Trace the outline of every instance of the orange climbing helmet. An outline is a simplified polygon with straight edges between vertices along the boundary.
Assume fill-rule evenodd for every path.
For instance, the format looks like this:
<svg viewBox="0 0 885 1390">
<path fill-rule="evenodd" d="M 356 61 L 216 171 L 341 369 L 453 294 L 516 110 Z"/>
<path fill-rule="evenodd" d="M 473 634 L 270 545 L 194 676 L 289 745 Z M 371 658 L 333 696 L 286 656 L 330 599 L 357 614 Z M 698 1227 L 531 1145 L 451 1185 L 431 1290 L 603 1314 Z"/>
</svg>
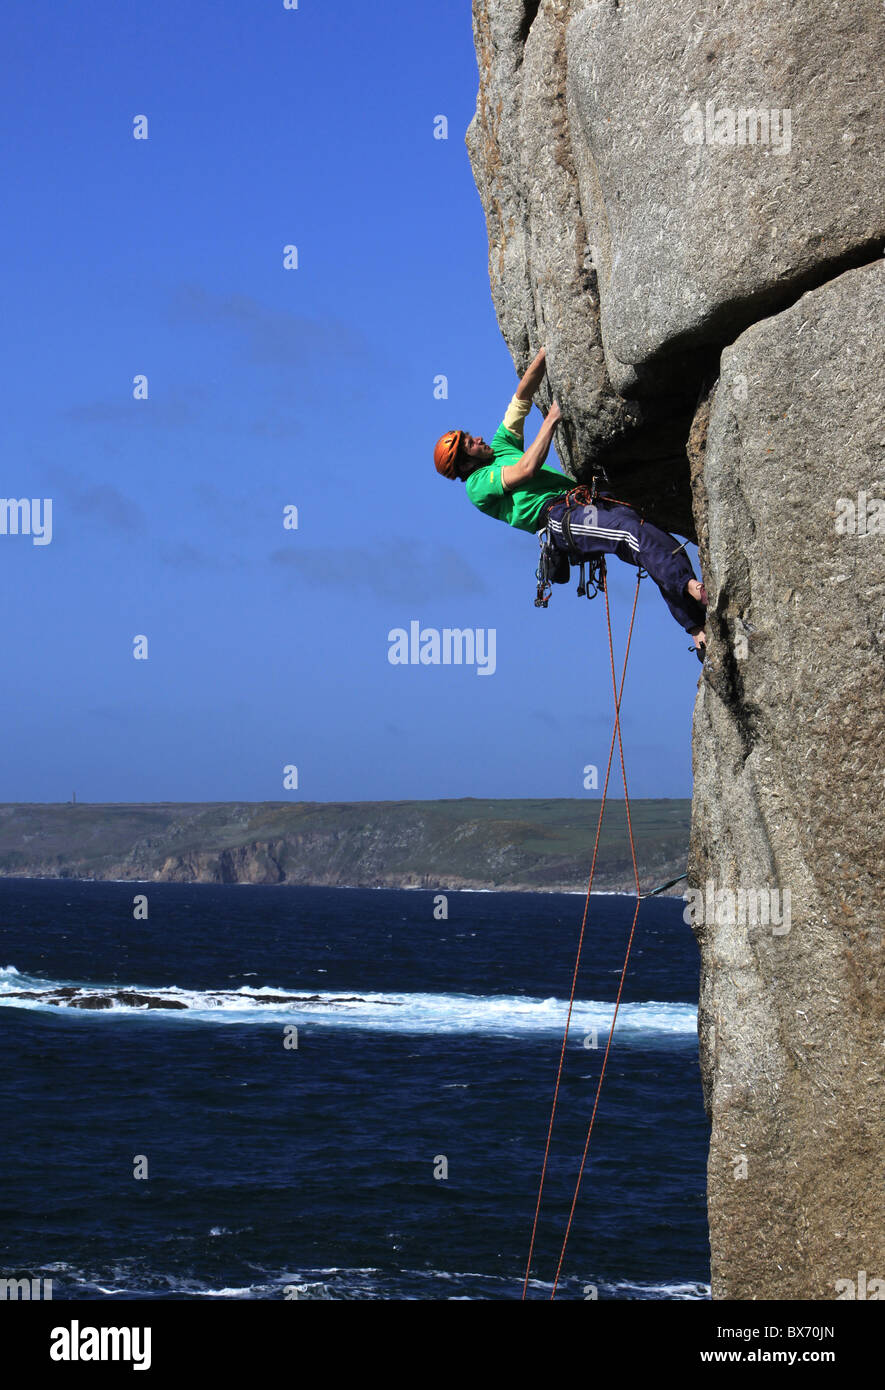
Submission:
<svg viewBox="0 0 885 1390">
<path fill-rule="evenodd" d="M 454 480 L 456 476 L 456 461 L 464 432 L 460 430 L 454 430 L 446 433 L 438 440 L 434 448 L 434 463 L 437 470 L 441 475 Z"/>
</svg>

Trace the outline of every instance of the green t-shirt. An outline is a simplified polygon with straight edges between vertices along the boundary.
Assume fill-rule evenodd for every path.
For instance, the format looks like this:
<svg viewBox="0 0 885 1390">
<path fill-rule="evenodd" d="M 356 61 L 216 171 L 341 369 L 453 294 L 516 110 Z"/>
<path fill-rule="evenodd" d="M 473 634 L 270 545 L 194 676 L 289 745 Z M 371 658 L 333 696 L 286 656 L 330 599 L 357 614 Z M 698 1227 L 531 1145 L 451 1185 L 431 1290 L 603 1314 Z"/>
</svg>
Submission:
<svg viewBox="0 0 885 1390">
<path fill-rule="evenodd" d="M 565 475 L 553 469 L 543 467 L 512 492 L 505 492 L 502 482 L 502 467 L 517 463 L 525 451 L 522 440 L 501 423 L 491 442 L 494 458 L 491 463 L 474 471 L 466 480 L 465 487 L 470 501 L 485 513 L 518 528 L 533 532 L 538 529 L 536 523 L 543 506 L 551 497 L 564 494 L 570 482 Z"/>
</svg>

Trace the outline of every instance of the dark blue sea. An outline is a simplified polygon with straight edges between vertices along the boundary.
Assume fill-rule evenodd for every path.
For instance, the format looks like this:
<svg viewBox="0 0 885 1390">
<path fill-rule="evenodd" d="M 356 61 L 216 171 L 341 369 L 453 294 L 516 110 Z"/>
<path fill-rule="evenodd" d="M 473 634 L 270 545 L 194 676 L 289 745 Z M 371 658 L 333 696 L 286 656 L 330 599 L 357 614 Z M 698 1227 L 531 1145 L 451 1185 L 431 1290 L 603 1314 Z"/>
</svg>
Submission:
<svg viewBox="0 0 885 1390">
<path fill-rule="evenodd" d="M 0 999 L 3 1143 L 0 1149 L 0 1277 L 51 1278 L 54 1299 L 517 1299 L 521 1292 L 583 901 L 578 895 L 448 893 L 448 919 L 435 920 L 433 892 L 8 880 L 0 881 Z M 709 1297 L 705 1197 L 707 1126 L 702 1105 L 696 1036 L 697 950 L 678 899 L 643 903 L 590 1154 L 556 1297 L 569 1299 L 701 1299 Z M 528 1296 L 549 1298 L 598 1075 L 633 906 L 625 896 L 594 896 Z M 147 894 L 148 920 L 133 917 L 133 900 Z"/>
</svg>

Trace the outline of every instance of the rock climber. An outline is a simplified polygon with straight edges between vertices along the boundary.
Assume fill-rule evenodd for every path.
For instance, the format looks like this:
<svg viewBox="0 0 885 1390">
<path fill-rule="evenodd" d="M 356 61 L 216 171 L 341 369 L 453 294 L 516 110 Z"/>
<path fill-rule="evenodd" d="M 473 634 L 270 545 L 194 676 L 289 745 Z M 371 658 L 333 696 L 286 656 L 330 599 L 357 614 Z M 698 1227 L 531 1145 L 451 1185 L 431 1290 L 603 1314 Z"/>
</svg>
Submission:
<svg viewBox="0 0 885 1390">
<path fill-rule="evenodd" d="M 545 530 L 558 551 L 592 557 L 610 553 L 630 564 L 643 567 L 654 580 L 675 620 L 692 636 L 697 657 L 703 662 L 706 648 L 705 619 L 707 596 L 703 584 L 696 578 L 684 548 L 672 535 L 643 519 L 632 507 L 600 495 L 593 501 L 587 489 L 568 489 L 563 473 L 542 466 L 551 446 L 561 411 L 554 400 L 533 443 L 526 450 L 523 436 L 524 422 L 546 369 L 546 351 L 542 349 L 526 371 L 490 444 L 462 430 L 449 431 L 438 440 L 434 449 L 434 465 L 441 475 L 464 482 L 468 498 L 480 510 L 519 529 L 534 532 Z"/>
</svg>

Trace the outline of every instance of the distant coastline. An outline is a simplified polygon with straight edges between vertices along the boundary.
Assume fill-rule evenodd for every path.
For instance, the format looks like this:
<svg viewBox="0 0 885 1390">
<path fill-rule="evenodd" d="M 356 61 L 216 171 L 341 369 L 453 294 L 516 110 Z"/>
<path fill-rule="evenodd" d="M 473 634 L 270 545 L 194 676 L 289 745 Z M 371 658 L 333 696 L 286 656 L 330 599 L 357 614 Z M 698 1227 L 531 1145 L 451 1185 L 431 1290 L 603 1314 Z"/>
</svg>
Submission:
<svg viewBox="0 0 885 1390">
<path fill-rule="evenodd" d="M 350 802 L 100 803 L 9 803 L 0 805 L 0 877 L 72 879 L 142 883 L 184 882 L 363 888 L 400 888 L 474 891 L 585 892 L 600 802 L 589 799 L 460 799 L 429 801 Z M 631 799 L 631 815 L 642 889 L 685 871 L 691 802 L 687 799 Z M 632 892 L 634 887 L 623 802 L 609 800 L 602 828 L 594 891 Z"/>
</svg>

